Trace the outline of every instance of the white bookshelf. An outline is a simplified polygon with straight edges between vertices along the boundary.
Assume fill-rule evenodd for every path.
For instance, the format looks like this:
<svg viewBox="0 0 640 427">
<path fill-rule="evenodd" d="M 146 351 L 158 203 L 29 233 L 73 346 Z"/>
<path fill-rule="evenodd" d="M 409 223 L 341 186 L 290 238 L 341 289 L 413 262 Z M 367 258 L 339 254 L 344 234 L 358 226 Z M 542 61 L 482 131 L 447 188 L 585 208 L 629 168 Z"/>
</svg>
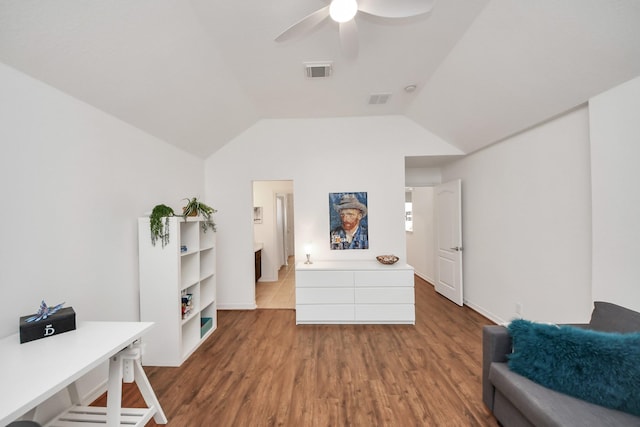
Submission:
<svg viewBox="0 0 640 427">
<path fill-rule="evenodd" d="M 181 217 L 169 217 L 169 243 L 163 247 L 159 239 L 154 247 L 151 242 L 149 218 L 139 218 L 138 225 L 139 245 L 140 321 L 150 321 L 156 324 L 143 338 L 144 350 L 141 362 L 147 366 L 180 366 L 217 327 L 216 272 L 216 234 L 211 230 L 203 231 L 201 226 L 204 220 L 199 217 L 189 217 L 186 221 Z M 182 309 L 182 294 L 191 294 L 192 309 L 188 314 L 183 316 Z M 203 327 L 203 322 L 210 319 L 210 328 Z M 180 251 L 184 245 L 186 250 Z"/>
</svg>

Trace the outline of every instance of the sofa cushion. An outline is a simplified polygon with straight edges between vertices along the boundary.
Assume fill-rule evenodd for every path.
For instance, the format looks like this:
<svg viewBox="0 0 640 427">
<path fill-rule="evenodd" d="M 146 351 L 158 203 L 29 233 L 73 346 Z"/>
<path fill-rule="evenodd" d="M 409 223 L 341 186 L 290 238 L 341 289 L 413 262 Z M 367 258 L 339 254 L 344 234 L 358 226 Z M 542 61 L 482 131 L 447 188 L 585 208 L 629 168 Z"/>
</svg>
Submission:
<svg viewBox="0 0 640 427">
<path fill-rule="evenodd" d="M 640 426 L 640 418 L 631 414 L 611 409 L 581 400 L 562 393 L 551 390 L 520 375 L 510 370 L 506 363 L 492 363 L 490 368 L 489 379 L 496 389 L 496 394 L 501 393 L 532 425 L 550 427 L 567 427 Z M 505 402 L 496 401 L 496 414 L 511 410 L 507 407 L 500 409 L 500 405 L 508 406 Z M 509 423 L 508 419 L 498 418 L 505 426 L 525 424 L 523 423 Z"/>
<path fill-rule="evenodd" d="M 602 332 L 571 327 L 536 323 L 522 319 L 518 319 L 511 322 L 508 328 L 513 340 L 513 352 L 509 357 L 508 365 L 511 370 L 551 389 L 600 405 L 640 416 L 640 394 L 637 387 L 640 382 L 640 333 L 625 334 Z"/>
<path fill-rule="evenodd" d="M 640 332 L 640 313 L 611 303 L 596 301 L 594 307 L 589 325 L 589 328 L 597 331 L 626 333 L 631 332 Z"/>
</svg>

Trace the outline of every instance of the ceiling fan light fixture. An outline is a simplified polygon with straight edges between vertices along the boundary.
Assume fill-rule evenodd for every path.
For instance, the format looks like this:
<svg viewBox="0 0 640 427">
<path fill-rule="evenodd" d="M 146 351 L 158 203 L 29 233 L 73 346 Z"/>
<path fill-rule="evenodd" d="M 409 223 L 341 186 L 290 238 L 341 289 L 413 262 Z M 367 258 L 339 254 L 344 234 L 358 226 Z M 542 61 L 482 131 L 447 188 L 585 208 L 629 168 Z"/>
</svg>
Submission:
<svg viewBox="0 0 640 427">
<path fill-rule="evenodd" d="M 358 10 L 358 6 L 356 0 L 333 0 L 330 5 L 329 10 L 330 17 L 336 22 L 341 23 L 346 22 L 352 19 L 356 14 Z"/>
</svg>

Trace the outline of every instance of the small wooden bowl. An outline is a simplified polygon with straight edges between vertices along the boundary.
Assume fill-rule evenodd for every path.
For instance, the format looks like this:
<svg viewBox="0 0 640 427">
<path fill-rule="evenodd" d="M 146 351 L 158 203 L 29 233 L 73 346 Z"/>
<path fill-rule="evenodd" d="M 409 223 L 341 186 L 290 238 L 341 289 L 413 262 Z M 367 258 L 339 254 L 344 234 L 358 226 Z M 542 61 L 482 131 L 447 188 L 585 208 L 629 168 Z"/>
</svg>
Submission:
<svg viewBox="0 0 640 427">
<path fill-rule="evenodd" d="M 390 265 L 396 263 L 399 259 L 397 256 L 393 255 L 381 255 L 376 257 L 377 260 L 381 263 L 386 265 Z"/>
</svg>

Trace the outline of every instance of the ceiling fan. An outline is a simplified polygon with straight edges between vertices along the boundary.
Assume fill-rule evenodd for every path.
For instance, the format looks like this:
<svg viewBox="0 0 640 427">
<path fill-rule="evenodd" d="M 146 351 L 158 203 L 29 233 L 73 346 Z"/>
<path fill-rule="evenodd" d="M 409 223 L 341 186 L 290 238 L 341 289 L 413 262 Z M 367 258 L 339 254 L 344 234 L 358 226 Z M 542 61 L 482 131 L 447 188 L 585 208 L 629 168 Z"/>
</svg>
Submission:
<svg viewBox="0 0 640 427">
<path fill-rule="evenodd" d="M 384 18 L 405 18 L 427 13 L 432 9 L 435 0 L 331 0 L 330 4 L 308 15 L 292 25 L 275 38 L 275 41 L 280 42 L 296 37 L 310 30 L 329 17 L 339 23 L 339 32 L 342 49 L 345 55 L 350 58 L 357 58 L 358 50 L 357 25 L 353 17 L 359 12 Z"/>
</svg>

